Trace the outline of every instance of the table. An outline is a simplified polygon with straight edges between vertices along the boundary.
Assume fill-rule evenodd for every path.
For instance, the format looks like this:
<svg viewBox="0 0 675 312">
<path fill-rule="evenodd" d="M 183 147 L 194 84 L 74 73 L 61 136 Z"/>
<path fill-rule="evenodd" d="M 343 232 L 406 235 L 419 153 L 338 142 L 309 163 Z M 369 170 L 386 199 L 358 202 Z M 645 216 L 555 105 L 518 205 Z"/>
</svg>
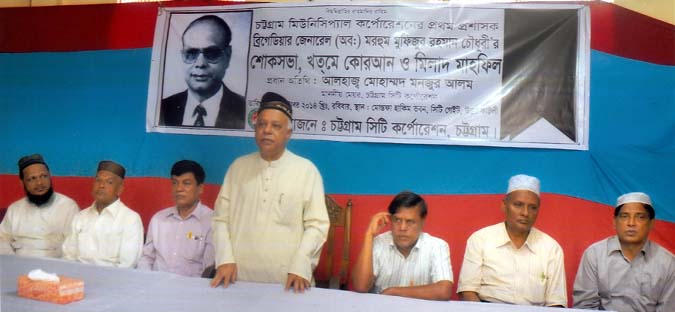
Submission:
<svg viewBox="0 0 675 312">
<path fill-rule="evenodd" d="M 73 311 L 108 311 L 112 312 L 135 311 L 188 311 L 192 312 L 229 311 L 245 312 L 250 311 L 322 311 L 387 311 L 469 311 L 561 311 L 548 308 L 454 301 L 446 302 L 429 301 L 373 294 L 364 294 L 347 291 L 313 288 L 302 295 L 284 291 L 283 286 L 278 284 L 253 283 L 240 281 L 226 288 L 210 288 L 208 279 L 181 276 L 164 272 L 153 272 L 130 269 L 103 267 L 55 259 L 34 258 L 9 255 L 1 255 L 0 260 L 1 291 L 0 310 L 13 312 L 32 311 Z M 85 280 L 85 298 L 81 301 L 60 305 L 23 298 L 17 295 L 17 277 L 38 268 L 52 273 Z"/>
</svg>

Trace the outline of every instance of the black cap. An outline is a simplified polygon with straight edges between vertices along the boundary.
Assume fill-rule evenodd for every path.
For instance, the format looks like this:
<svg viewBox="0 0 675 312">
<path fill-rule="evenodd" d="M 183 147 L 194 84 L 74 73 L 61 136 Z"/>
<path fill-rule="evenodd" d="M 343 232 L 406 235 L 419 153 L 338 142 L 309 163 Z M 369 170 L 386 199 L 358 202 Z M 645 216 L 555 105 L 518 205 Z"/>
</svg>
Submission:
<svg viewBox="0 0 675 312">
<path fill-rule="evenodd" d="M 123 179 L 124 179 L 125 175 L 125 168 L 119 164 L 113 161 L 108 160 L 104 160 L 104 161 L 99 162 L 97 170 L 97 172 L 103 170 L 108 171 L 118 176 Z"/>
<path fill-rule="evenodd" d="M 278 110 L 282 112 L 286 115 L 292 120 L 292 107 L 289 101 L 282 96 L 276 93 L 272 92 L 268 92 L 263 95 L 261 100 L 260 105 L 257 112 L 259 113 L 266 109 L 274 109 Z"/>
<path fill-rule="evenodd" d="M 18 164 L 19 169 L 19 173 L 20 173 L 27 167 L 34 164 L 42 164 L 46 166 L 46 163 L 43 158 L 42 155 L 38 154 L 33 154 L 31 155 L 25 156 L 19 159 Z"/>
</svg>

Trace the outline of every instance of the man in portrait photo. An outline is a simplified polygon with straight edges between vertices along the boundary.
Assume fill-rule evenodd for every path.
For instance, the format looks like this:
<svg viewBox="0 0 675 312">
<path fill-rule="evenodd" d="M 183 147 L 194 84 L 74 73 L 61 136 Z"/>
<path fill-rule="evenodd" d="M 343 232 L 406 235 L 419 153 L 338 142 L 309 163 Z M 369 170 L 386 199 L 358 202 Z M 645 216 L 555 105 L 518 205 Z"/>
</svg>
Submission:
<svg viewBox="0 0 675 312">
<path fill-rule="evenodd" d="M 223 79 L 229 66 L 232 55 L 232 32 L 227 23 L 220 17 L 213 15 L 205 15 L 194 20 L 186 27 L 181 37 L 182 46 L 181 55 L 187 89 L 183 91 L 162 99 L 159 122 L 159 126 L 186 127 L 211 127 L 229 129 L 244 129 L 245 122 L 245 101 L 243 96 L 232 91 L 224 84 Z"/>
</svg>

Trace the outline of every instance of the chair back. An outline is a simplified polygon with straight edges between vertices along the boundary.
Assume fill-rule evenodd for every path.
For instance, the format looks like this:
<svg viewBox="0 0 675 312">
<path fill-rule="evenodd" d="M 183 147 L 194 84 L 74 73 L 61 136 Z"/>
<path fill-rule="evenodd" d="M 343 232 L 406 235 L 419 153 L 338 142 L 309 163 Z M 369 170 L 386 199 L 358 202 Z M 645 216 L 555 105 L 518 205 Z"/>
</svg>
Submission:
<svg viewBox="0 0 675 312">
<path fill-rule="evenodd" d="M 326 251 L 325 271 L 329 279 L 328 281 L 323 281 L 317 280 L 317 286 L 335 289 L 346 289 L 348 281 L 347 277 L 349 266 L 349 248 L 350 240 L 351 218 L 352 201 L 349 199 L 343 208 L 332 198 L 326 194 L 325 201 L 330 222 L 326 245 L 324 246 Z M 342 239 L 342 253 L 340 259 L 339 271 L 335 274 L 333 262 L 335 257 L 336 243 L 338 239 Z M 336 237 L 336 227 L 343 227 L 342 237 Z"/>
</svg>

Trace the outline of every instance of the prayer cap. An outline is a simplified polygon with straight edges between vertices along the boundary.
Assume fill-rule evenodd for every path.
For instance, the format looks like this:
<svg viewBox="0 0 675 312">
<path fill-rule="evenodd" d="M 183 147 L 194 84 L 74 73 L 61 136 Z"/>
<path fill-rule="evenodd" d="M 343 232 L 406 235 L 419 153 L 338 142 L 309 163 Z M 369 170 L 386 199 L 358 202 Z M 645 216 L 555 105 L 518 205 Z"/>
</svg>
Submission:
<svg viewBox="0 0 675 312">
<path fill-rule="evenodd" d="M 267 92 L 262 97 L 258 111 L 258 114 L 262 112 L 263 110 L 268 109 L 274 109 L 278 110 L 282 112 L 286 115 L 292 120 L 292 107 L 289 101 L 282 96 L 276 93 L 272 92 Z"/>
<path fill-rule="evenodd" d="M 635 202 L 645 204 L 651 206 L 652 206 L 652 203 L 650 197 L 646 194 L 642 192 L 630 192 L 632 193 L 627 193 L 622 195 L 617 198 L 617 202 L 615 206 L 616 207 L 618 207 L 627 203 L 631 203 Z"/>
<path fill-rule="evenodd" d="M 540 181 L 535 177 L 530 176 L 522 174 L 513 176 L 509 180 L 507 194 L 517 190 L 527 190 L 532 192 L 539 196 L 540 190 Z"/>
<path fill-rule="evenodd" d="M 99 162 L 97 170 L 97 172 L 103 170 L 108 171 L 118 176 L 123 179 L 124 179 L 125 175 L 125 168 L 119 164 L 115 162 L 109 160 L 106 160 Z"/>
<path fill-rule="evenodd" d="M 42 164 L 46 166 L 46 163 L 43 158 L 42 155 L 38 154 L 34 154 L 26 156 L 25 156 L 19 159 L 18 164 L 20 174 L 26 167 L 27 167 L 34 164 Z"/>
</svg>

